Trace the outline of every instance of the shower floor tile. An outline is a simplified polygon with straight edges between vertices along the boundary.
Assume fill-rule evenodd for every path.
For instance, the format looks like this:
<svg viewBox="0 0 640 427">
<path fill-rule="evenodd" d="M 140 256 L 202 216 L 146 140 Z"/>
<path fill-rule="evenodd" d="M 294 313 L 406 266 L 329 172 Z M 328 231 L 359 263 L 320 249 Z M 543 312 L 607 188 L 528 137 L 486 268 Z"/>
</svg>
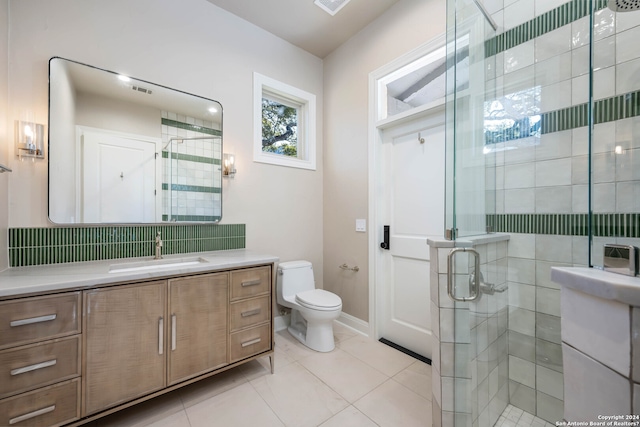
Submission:
<svg viewBox="0 0 640 427">
<path fill-rule="evenodd" d="M 549 423 L 542 419 L 512 405 L 508 405 L 499 418 L 494 427 L 555 427 L 553 424 Z"/>
</svg>

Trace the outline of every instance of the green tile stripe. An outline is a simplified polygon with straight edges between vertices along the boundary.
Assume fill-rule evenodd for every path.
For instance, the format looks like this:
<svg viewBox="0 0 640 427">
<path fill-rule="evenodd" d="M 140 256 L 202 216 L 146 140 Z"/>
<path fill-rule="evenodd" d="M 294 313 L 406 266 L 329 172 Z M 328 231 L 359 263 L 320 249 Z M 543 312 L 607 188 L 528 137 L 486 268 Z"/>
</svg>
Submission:
<svg viewBox="0 0 640 427">
<path fill-rule="evenodd" d="M 220 165 L 222 160 L 210 157 L 192 155 L 179 153 L 172 153 L 170 158 L 177 160 L 181 160 L 193 162 L 198 163 L 213 164 Z M 169 158 L 169 151 L 162 151 L 162 158 L 167 159 Z"/>
<path fill-rule="evenodd" d="M 44 228 L 9 228 L 9 254 L 11 267 L 102 260 L 122 258 L 150 256 L 154 254 L 155 237 L 157 230 L 162 233 L 163 253 L 171 254 L 244 248 L 246 243 L 246 228 L 244 224 L 202 224 L 193 225 L 174 224 L 168 225 L 117 226 Z"/>
<path fill-rule="evenodd" d="M 542 234 L 578 236 L 588 236 L 589 214 L 499 214 L 487 215 L 486 220 L 487 225 L 495 232 L 511 233 Z M 597 237 L 615 237 L 640 238 L 640 213 L 604 213 L 592 215 L 592 225 L 593 235 Z"/>
<path fill-rule="evenodd" d="M 189 185 L 171 184 L 171 191 L 184 191 L 204 193 L 221 193 L 221 187 L 215 187 L 201 186 Z M 167 183 L 162 183 L 162 190 L 169 190 L 169 184 Z"/>
<path fill-rule="evenodd" d="M 640 116 L 640 91 L 636 91 L 595 101 L 594 102 L 594 124 L 599 124 L 634 117 Z M 543 134 L 572 129 L 588 125 L 588 103 L 583 103 L 578 105 L 562 109 L 544 113 L 541 116 L 541 133 Z"/>
<path fill-rule="evenodd" d="M 220 220 L 222 216 L 217 216 L 195 215 L 171 215 L 171 221 L 175 220 L 185 222 L 215 222 Z M 169 221 L 169 215 L 163 215 L 163 221 Z"/>
<path fill-rule="evenodd" d="M 186 123 L 169 119 L 161 118 L 162 125 L 166 125 L 172 127 L 188 130 L 221 137 L 222 135 L 222 131 L 201 126 Z"/>
<path fill-rule="evenodd" d="M 588 0 L 573 0 L 530 20 L 485 41 L 485 57 L 490 57 L 506 50 L 514 47 L 571 23 L 577 20 L 589 15 L 591 8 L 591 2 Z M 597 11 L 607 7 L 607 0 L 594 0 L 594 10 Z"/>
</svg>

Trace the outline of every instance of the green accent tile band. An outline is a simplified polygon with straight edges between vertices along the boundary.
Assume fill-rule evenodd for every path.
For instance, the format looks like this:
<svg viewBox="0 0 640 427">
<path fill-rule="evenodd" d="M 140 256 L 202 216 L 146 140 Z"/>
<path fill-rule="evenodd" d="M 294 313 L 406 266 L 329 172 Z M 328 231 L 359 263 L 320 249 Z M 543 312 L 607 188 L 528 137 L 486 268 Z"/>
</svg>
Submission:
<svg viewBox="0 0 640 427">
<path fill-rule="evenodd" d="M 219 130 L 195 125 L 164 118 L 162 118 L 161 121 L 162 125 L 164 125 L 181 129 L 189 130 L 202 133 L 220 137 L 222 136 L 222 132 Z"/>
<path fill-rule="evenodd" d="M 495 214 L 486 216 L 486 225 L 491 228 L 494 232 L 511 233 L 540 234 L 580 236 L 587 236 L 589 229 L 589 215 L 585 214 Z M 592 214 L 592 232 L 594 237 L 611 237 L 640 238 L 640 213 L 603 213 L 601 214 Z"/>
<path fill-rule="evenodd" d="M 221 187 L 215 187 L 201 186 L 189 185 L 171 184 L 171 191 L 183 191 L 203 193 L 212 193 L 217 194 L 221 193 Z M 169 190 L 169 184 L 167 183 L 162 183 L 162 190 Z"/>
<path fill-rule="evenodd" d="M 221 220 L 221 216 L 216 216 L 194 215 L 171 215 L 171 221 L 176 220 L 176 221 L 191 222 L 215 222 Z"/>
<path fill-rule="evenodd" d="M 90 261 L 134 257 L 153 256 L 156 231 L 161 231 L 163 243 L 163 253 L 169 254 L 236 249 L 244 248 L 246 243 L 246 228 L 244 224 L 174 224 L 168 225 L 116 226 L 44 228 L 9 228 L 9 254 L 11 267 Z"/>
<path fill-rule="evenodd" d="M 221 159 L 216 159 L 216 158 L 200 156 L 192 155 L 177 153 L 171 153 L 171 159 L 188 161 L 198 163 L 212 164 L 221 165 Z M 162 151 L 162 159 L 169 159 L 169 151 Z"/>
<path fill-rule="evenodd" d="M 639 116 L 640 114 L 640 91 L 636 91 L 594 101 L 594 124 L 599 124 Z M 558 110 L 542 113 L 541 122 L 541 133 L 544 134 L 583 127 L 588 125 L 588 103 L 583 103 L 578 105 Z"/>
<path fill-rule="evenodd" d="M 485 41 L 485 57 L 490 57 L 548 33 L 584 17 L 589 15 L 590 11 L 590 2 L 587 0 L 573 0 L 530 20 L 524 23 L 495 36 Z M 607 7 L 607 0 L 594 0 L 594 12 L 603 9 Z"/>
</svg>

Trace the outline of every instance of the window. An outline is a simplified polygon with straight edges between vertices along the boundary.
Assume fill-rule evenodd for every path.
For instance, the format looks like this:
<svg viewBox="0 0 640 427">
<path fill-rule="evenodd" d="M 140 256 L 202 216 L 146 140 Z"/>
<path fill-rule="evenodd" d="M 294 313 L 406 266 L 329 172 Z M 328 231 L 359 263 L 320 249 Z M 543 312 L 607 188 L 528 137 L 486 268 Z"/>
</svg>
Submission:
<svg viewBox="0 0 640 427">
<path fill-rule="evenodd" d="M 316 169 L 315 146 L 315 95 L 309 93 L 261 75 L 254 72 L 254 161 L 259 162 L 314 170 Z"/>
</svg>

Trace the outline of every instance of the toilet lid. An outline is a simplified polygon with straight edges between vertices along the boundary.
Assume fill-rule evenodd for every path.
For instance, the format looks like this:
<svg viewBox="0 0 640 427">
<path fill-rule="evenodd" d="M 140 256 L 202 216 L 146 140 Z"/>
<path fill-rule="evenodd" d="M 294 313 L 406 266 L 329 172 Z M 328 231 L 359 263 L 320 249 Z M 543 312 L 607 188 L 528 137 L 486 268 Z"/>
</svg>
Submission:
<svg viewBox="0 0 640 427">
<path fill-rule="evenodd" d="M 315 289 L 301 292 L 296 295 L 296 301 L 302 305 L 310 307 L 332 308 L 339 307 L 342 303 L 341 298 L 336 294 L 320 289 Z"/>
</svg>

